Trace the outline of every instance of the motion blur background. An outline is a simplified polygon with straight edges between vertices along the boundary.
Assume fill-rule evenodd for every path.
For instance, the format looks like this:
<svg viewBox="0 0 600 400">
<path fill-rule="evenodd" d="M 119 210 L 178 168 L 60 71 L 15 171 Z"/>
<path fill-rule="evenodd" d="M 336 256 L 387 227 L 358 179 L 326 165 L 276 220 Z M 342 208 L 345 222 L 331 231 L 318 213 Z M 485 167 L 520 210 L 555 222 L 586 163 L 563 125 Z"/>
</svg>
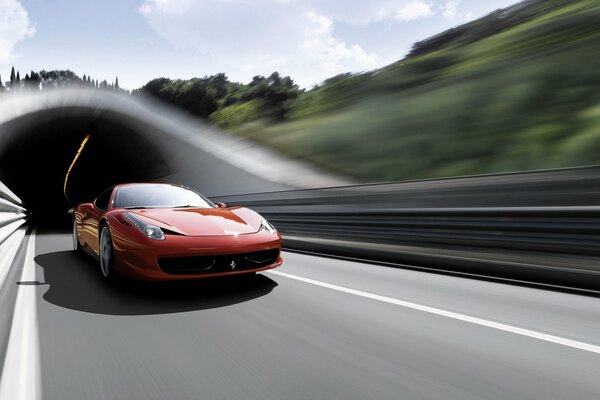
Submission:
<svg viewBox="0 0 600 400">
<path fill-rule="evenodd" d="M 113 50 L 136 65 L 85 63 L 93 73 L 79 75 L 69 70 L 11 68 L 8 80 L 0 88 L 0 178 L 38 218 L 69 226 L 68 207 L 91 200 L 110 185 L 124 182 L 156 180 L 186 184 L 218 201 L 251 207 L 267 216 L 284 234 L 286 247 L 391 262 L 505 276 L 530 269 L 522 261 L 538 266 L 552 265 L 572 277 L 543 273 L 554 284 L 596 287 L 599 264 L 597 220 L 600 185 L 598 162 L 600 137 L 600 3 L 593 0 L 525 0 L 494 11 L 494 5 L 468 1 L 400 1 L 392 11 L 379 3 L 356 2 L 354 11 L 324 3 L 306 5 L 264 1 L 251 11 L 256 18 L 230 32 L 249 10 L 247 3 L 214 3 L 147 0 L 136 8 L 127 2 L 115 4 L 115 32 L 130 26 L 132 40 L 150 27 L 163 45 L 139 41 L 138 51 L 121 35 Z M 54 13 L 67 3 L 34 4 L 39 25 L 28 20 L 27 3 L 9 0 L 4 17 L 15 33 L 9 33 L 4 60 L 71 60 L 71 52 L 43 42 L 32 50 L 54 49 L 58 55 L 31 56 L 36 51 L 19 55 L 15 52 L 50 26 L 63 33 Z M 242 83 L 222 72 L 190 78 L 157 77 L 131 90 L 124 87 L 168 68 L 181 76 L 198 62 L 201 57 L 205 70 L 225 68 Z M 385 50 L 401 59 L 387 64 L 371 49 Z M 124 71 L 124 78 L 98 79 L 107 69 Z M 449 26 L 453 27 L 411 44 L 408 39 Z M 196 28 L 199 21 L 216 35 L 212 41 Z M 106 27 L 101 17 L 86 15 L 81 20 Z M 147 51 L 155 51 L 156 64 L 143 62 Z M 522 279 L 540 281 L 540 274 L 526 272 Z M 239 45 L 238 34 L 247 34 L 247 48 Z M 172 53 L 157 51 L 165 44 L 177 49 Z M 218 35 L 222 23 L 227 23 L 230 33 Z M 163 64 L 166 58 L 182 61 L 176 66 Z M 281 71 L 254 74 L 277 65 Z M 77 39 L 63 38 L 77 50 Z M 83 38 L 92 30 L 82 28 Z M 348 68 L 352 71 L 328 75 Z"/>
<path fill-rule="evenodd" d="M 0 0 L 0 400 L 29 399 L 322 399 L 594 399 L 599 394 L 600 298 L 600 0 L 316 0 L 294 1 L 268 0 Z M 78 203 L 91 201 L 110 185 L 136 181 L 159 181 L 186 185 L 227 206 L 251 206 L 283 234 L 283 267 L 244 279 L 151 285 L 120 281 L 111 286 L 102 282 L 97 261 L 72 252 L 72 217 L 67 211 Z"/>
<path fill-rule="evenodd" d="M 468 7 L 483 7 L 452 1 L 440 3 L 413 2 L 401 9 L 410 14 L 399 14 L 386 23 L 404 26 L 407 33 L 394 38 L 392 27 L 376 40 L 399 44 L 391 54 L 402 52 L 404 38 L 449 24 L 455 27 L 416 42 L 404 58 L 367 72 L 351 72 L 330 76 L 314 62 L 316 70 L 321 71 L 322 82 L 312 86 L 306 74 L 297 72 L 304 86 L 297 85 L 295 76 L 285 74 L 295 69 L 284 64 L 280 72 L 257 74 L 244 84 L 228 78 L 226 68 L 220 73 L 187 79 L 158 77 L 131 91 L 122 88 L 119 80 L 77 74 L 68 70 L 30 70 L 25 62 L 40 63 L 25 52 L 1 89 L 5 97 L 25 91 L 77 86 L 119 91 L 125 96 L 151 96 L 176 106 L 234 135 L 246 138 L 334 173 L 342 175 L 352 182 L 376 182 L 580 166 L 595 164 L 600 144 L 599 6 L 596 0 L 527 0 L 490 13 L 461 25 Z M 334 70 L 362 67 L 343 63 L 344 58 L 333 51 L 336 46 L 349 51 L 353 47 L 332 36 L 322 40 L 332 46 L 322 51 L 323 60 L 336 60 Z M 152 22 L 152 13 L 161 11 L 159 3 L 147 2 L 138 12 Z M 156 70 L 165 69 L 161 63 L 166 54 L 156 54 Z M 136 79 L 142 79 L 148 73 L 139 65 Z M 438 14 L 454 18 L 430 23 Z M 119 76 L 119 64 L 113 64 L 106 67 Z M 325 25 L 330 35 L 335 33 L 330 19 Z M 223 65 L 209 60 L 208 70 Z M 39 36 L 42 27 L 31 23 Z M 236 76 L 241 76 L 234 66 L 229 66 Z M 339 30 L 350 29 L 340 21 Z M 304 38 L 300 45 L 306 47 L 308 39 Z M 35 35 L 22 43 L 36 40 Z M 119 53 L 123 44 L 115 45 Z M 1 76 L 8 78 L 9 69 Z M 264 51 L 278 53 L 275 48 Z M 295 42 L 286 45 L 293 49 Z"/>
</svg>

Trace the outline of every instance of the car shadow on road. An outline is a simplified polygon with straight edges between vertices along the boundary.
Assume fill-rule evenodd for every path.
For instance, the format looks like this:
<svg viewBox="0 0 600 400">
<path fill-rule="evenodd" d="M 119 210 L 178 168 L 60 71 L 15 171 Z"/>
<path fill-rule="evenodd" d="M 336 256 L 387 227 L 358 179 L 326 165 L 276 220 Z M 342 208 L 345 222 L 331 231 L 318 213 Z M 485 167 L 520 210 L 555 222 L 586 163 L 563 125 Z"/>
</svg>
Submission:
<svg viewBox="0 0 600 400">
<path fill-rule="evenodd" d="M 49 286 L 43 297 L 45 300 L 58 306 L 85 312 L 115 315 L 147 315 L 183 312 L 224 307 L 258 298 L 269 293 L 277 286 L 276 282 L 262 274 L 201 280 L 173 282 L 140 282 L 121 280 L 112 284 L 105 283 L 101 277 L 97 262 L 91 256 L 78 254 L 72 251 L 61 251 L 42 254 L 35 257 L 35 262 L 44 269 L 44 284 Z"/>
</svg>

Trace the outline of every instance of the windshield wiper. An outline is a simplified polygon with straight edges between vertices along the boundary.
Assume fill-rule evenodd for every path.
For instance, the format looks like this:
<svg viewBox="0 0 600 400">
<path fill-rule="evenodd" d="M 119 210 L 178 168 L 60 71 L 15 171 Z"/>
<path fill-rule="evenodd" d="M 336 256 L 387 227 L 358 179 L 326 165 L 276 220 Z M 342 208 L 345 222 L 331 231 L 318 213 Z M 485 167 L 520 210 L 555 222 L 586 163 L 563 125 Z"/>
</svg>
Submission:
<svg viewBox="0 0 600 400">
<path fill-rule="evenodd" d="M 185 204 L 187 205 L 182 205 L 172 206 L 172 208 L 198 208 L 201 206 L 193 205 Z"/>
</svg>

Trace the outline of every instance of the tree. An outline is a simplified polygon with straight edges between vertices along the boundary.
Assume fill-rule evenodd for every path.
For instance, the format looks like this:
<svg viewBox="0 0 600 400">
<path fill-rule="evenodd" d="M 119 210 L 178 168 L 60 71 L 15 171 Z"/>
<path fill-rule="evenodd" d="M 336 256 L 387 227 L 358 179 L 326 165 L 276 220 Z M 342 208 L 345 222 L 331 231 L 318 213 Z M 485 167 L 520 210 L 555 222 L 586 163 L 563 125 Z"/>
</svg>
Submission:
<svg viewBox="0 0 600 400">
<path fill-rule="evenodd" d="M 173 80 L 166 78 L 155 78 L 149 82 L 141 88 L 133 91 L 133 95 L 141 94 L 145 94 L 153 96 L 166 101 L 170 101 L 165 95 L 161 93 L 164 88 L 172 84 Z"/>
<path fill-rule="evenodd" d="M 12 83 L 14 82 L 16 78 L 14 66 L 13 66 L 11 70 L 10 81 Z"/>
<path fill-rule="evenodd" d="M 196 115 L 207 118 L 216 111 L 239 103 L 240 107 L 229 109 L 233 113 L 242 110 L 248 111 L 253 109 L 255 119 L 267 117 L 281 119 L 287 114 L 293 101 L 302 92 L 289 76 L 283 77 L 277 72 L 273 72 L 268 78 L 257 74 L 248 85 L 229 81 L 224 73 L 187 80 L 173 80 L 166 78 L 153 79 L 141 88 L 133 91 L 132 95 L 147 94 L 177 106 Z M 242 107 L 242 103 L 252 103 L 252 106 Z M 247 116 L 242 119 L 246 120 L 251 117 Z"/>
<path fill-rule="evenodd" d="M 32 89 L 39 89 L 40 78 L 39 74 L 32 70 L 31 71 L 30 73 L 26 75 L 24 85 L 29 88 Z"/>
<path fill-rule="evenodd" d="M 115 81 L 115 85 L 114 86 L 117 91 L 119 88 L 119 83 L 118 76 L 117 76 Z"/>
<path fill-rule="evenodd" d="M 274 71 L 268 79 L 268 82 L 269 86 L 274 85 L 276 85 L 277 86 L 281 84 L 281 78 L 278 72 Z"/>
<path fill-rule="evenodd" d="M 69 70 L 56 70 L 48 71 L 42 70 L 39 74 L 43 89 L 50 88 L 68 87 L 81 84 L 81 79 L 76 74 Z"/>
<path fill-rule="evenodd" d="M 21 82 L 20 73 L 21 72 L 17 71 L 16 80 L 17 83 L 20 83 Z"/>
</svg>

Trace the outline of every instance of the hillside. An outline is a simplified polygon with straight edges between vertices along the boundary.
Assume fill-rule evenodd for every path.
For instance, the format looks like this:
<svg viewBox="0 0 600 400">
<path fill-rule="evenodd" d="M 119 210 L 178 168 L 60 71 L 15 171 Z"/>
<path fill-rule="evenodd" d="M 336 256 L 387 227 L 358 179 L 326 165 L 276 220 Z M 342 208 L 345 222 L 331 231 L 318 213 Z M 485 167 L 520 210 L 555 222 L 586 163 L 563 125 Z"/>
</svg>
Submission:
<svg viewBox="0 0 600 400">
<path fill-rule="evenodd" d="M 322 166 L 367 181 L 411 179 L 596 164 L 600 161 L 600 20 L 600 4 L 594 0 L 571 1 L 528 1 L 512 9 L 524 17 L 516 19 L 516 25 L 492 30 L 485 35 L 484 24 L 510 17 L 504 10 L 470 23 L 478 32 L 478 40 L 445 40 L 442 45 L 414 52 L 405 59 L 377 71 L 356 75 L 344 75 L 327 80 L 322 86 L 300 94 L 288 108 L 285 119 L 262 118 L 259 113 L 251 113 L 253 104 L 243 102 L 223 108 L 210 118 L 234 132 Z M 246 117 L 237 124 L 224 123 L 223 115 L 239 114 L 239 108 L 247 110 Z"/>
</svg>

